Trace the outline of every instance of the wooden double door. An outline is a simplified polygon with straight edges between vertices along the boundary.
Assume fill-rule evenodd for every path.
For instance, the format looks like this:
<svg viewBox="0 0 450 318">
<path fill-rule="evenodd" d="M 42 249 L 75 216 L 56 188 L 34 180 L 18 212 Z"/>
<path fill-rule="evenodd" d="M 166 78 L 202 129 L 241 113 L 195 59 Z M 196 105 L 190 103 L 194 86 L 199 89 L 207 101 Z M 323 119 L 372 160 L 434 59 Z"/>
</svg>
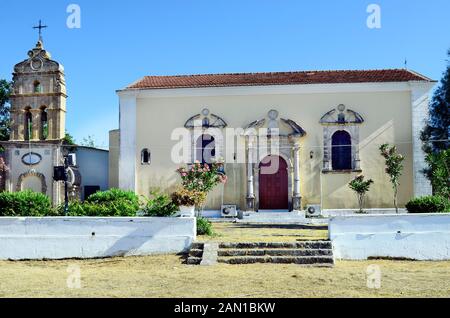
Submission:
<svg viewBox="0 0 450 318">
<path fill-rule="evenodd" d="M 288 166 L 286 162 L 282 157 L 271 155 L 262 160 L 259 166 L 259 210 L 289 210 L 288 178 Z"/>
</svg>

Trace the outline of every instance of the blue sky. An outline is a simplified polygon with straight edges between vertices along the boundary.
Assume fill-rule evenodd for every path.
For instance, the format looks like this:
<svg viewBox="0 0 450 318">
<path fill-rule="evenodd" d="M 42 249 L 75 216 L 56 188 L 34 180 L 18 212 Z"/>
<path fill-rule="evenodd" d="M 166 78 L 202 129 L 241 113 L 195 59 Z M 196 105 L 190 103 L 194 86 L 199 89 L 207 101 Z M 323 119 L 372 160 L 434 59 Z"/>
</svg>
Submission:
<svg viewBox="0 0 450 318">
<path fill-rule="evenodd" d="M 37 6 L 35 1 L 0 0 L 0 26 L 2 30 L 0 57 L 0 78 L 10 79 L 13 65 L 26 58 L 27 51 L 34 46 L 38 33 L 31 28 L 41 19 L 50 27 L 44 31 L 44 45 L 54 58 L 65 66 L 68 94 L 67 130 L 79 141 L 91 134 L 100 146 L 108 146 L 108 131 L 118 127 L 118 100 L 115 91 L 145 75 L 308 70 L 402 68 L 407 57 L 408 67 L 438 80 L 446 66 L 446 52 L 450 47 L 450 0 L 374 0 L 370 1 L 350 0 L 333 1 L 329 0 L 294 1 L 256 0 L 199 1 L 191 0 L 138 1 L 82 0 L 40 0 Z M 81 29 L 70 29 L 66 26 L 67 6 L 73 2 L 81 7 Z M 373 3 L 381 6 L 381 29 L 369 29 L 366 24 L 368 5 Z"/>
</svg>

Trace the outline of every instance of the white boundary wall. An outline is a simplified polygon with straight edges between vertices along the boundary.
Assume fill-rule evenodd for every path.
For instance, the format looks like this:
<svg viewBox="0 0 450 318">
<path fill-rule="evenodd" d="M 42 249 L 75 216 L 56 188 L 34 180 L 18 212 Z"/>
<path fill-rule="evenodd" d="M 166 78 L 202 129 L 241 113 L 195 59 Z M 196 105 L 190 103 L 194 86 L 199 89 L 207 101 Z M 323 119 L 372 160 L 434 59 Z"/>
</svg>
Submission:
<svg viewBox="0 0 450 318">
<path fill-rule="evenodd" d="M 187 251 L 196 237 L 196 218 L 121 218 L 57 217 L 35 218 L 17 218 L 1 217 L 0 222 L 0 260 L 30 260 L 53 259 L 82 258 L 95 258 L 119 256 L 138 256 L 154 254 L 179 253 Z"/>
<path fill-rule="evenodd" d="M 363 260 L 372 257 L 406 258 L 418 260 L 450 260 L 450 214 L 409 214 L 405 215 L 375 215 L 353 216 L 342 216 L 331 218 L 329 225 L 329 236 L 333 243 L 334 255 L 336 259 Z"/>
</svg>

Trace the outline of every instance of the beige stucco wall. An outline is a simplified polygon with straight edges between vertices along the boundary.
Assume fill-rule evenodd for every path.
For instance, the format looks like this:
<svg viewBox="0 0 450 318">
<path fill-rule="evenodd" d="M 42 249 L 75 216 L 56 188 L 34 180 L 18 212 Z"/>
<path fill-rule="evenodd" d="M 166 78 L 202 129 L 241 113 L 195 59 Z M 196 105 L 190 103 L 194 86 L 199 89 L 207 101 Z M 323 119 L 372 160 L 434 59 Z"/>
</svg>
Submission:
<svg viewBox="0 0 450 318">
<path fill-rule="evenodd" d="M 233 128 L 243 127 L 256 120 L 264 118 L 271 109 L 277 110 L 282 118 L 289 118 L 299 123 L 308 135 L 302 139 L 301 160 L 301 184 L 303 204 L 322 204 L 323 208 L 357 208 L 357 202 L 353 192 L 348 187 L 348 182 L 357 174 L 321 174 L 323 149 L 323 127 L 318 123 L 321 117 L 339 104 L 343 104 L 362 115 L 366 122 L 360 126 L 360 151 L 361 167 L 365 176 L 375 181 L 367 198 L 367 208 L 385 208 L 392 207 L 392 193 L 391 186 L 384 172 L 384 160 L 379 154 L 379 146 L 384 143 L 396 143 L 401 153 L 406 156 L 405 167 L 400 186 L 399 201 L 402 206 L 413 196 L 411 129 L 411 93 L 405 90 L 392 92 L 320 93 L 237 96 L 160 97 L 152 97 L 138 98 L 136 104 L 136 185 L 138 193 L 147 195 L 152 188 L 172 189 L 180 182 L 175 171 L 178 166 L 171 161 L 171 149 L 175 142 L 169 139 L 174 128 L 182 127 L 188 118 L 199 113 L 206 107 L 213 113 L 221 117 Z M 228 165 L 226 171 L 230 179 L 224 190 L 224 203 L 235 203 L 244 209 L 246 190 L 246 173 L 244 165 Z M 222 201 L 221 186 L 210 195 L 209 208 L 218 208 Z M 150 148 L 153 162 L 148 166 L 140 165 L 140 151 L 144 148 Z M 310 159 L 310 151 L 314 151 L 314 158 Z"/>
<path fill-rule="evenodd" d="M 113 130 L 109 132 L 109 188 L 119 188 L 119 178 L 118 174 L 119 160 L 119 146 L 120 130 Z"/>
</svg>

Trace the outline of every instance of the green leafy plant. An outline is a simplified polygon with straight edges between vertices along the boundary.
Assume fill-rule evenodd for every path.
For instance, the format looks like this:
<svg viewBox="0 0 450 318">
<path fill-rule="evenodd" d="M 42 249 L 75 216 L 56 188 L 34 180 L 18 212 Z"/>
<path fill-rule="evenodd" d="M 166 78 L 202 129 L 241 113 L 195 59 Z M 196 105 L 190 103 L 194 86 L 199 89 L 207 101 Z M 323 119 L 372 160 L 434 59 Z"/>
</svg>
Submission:
<svg viewBox="0 0 450 318">
<path fill-rule="evenodd" d="M 140 209 L 139 197 L 134 192 L 117 189 L 112 189 L 102 192 L 97 192 L 88 197 L 85 202 L 74 201 L 69 203 L 69 209 L 68 216 L 92 216 L 106 217 L 135 216 Z M 63 215 L 63 205 L 58 207 L 59 214 Z"/>
<path fill-rule="evenodd" d="M 182 184 L 185 189 L 190 190 L 198 191 L 207 193 L 214 189 L 218 184 L 227 182 L 227 176 L 223 172 L 223 163 L 219 162 L 211 164 L 203 164 L 197 161 L 191 167 L 185 168 L 183 167 L 178 169 L 177 171 L 180 175 L 182 180 Z"/>
<path fill-rule="evenodd" d="M 428 154 L 426 158 L 426 161 L 429 167 L 426 172 L 428 177 L 431 182 L 433 189 L 433 194 L 445 197 L 450 198 L 450 148 L 436 153 Z"/>
<path fill-rule="evenodd" d="M 114 201 L 125 201 L 134 206 L 138 209 L 139 207 L 139 198 L 133 191 L 129 191 L 113 188 L 106 191 L 99 191 L 89 196 L 86 201 L 90 203 L 104 204 L 108 204 Z"/>
<path fill-rule="evenodd" d="M 366 180 L 363 179 L 366 178 L 362 175 L 360 175 L 356 177 L 349 183 L 349 187 L 356 193 L 358 200 L 359 207 L 359 211 L 360 213 L 364 213 L 364 207 L 365 199 L 366 195 L 370 188 L 371 184 L 375 183 L 372 179 Z"/>
<path fill-rule="evenodd" d="M 171 199 L 168 195 L 160 193 L 156 191 L 151 193 L 152 197 L 147 203 L 146 207 L 144 208 L 144 212 L 146 216 L 159 217 L 169 217 L 174 215 L 178 211 L 178 207 Z"/>
<path fill-rule="evenodd" d="M 76 145 L 75 140 L 71 134 L 69 134 L 66 130 L 65 135 L 63 139 L 63 143 L 66 145 Z"/>
<path fill-rule="evenodd" d="M 407 203 L 406 207 L 409 213 L 435 213 L 450 212 L 450 199 L 440 196 L 426 196 L 424 197 L 416 198 Z"/>
<path fill-rule="evenodd" d="M 197 219 L 197 235 L 202 235 L 213 236 L 214 234 L 213 228 L 211 222 L 205 218 L 200 217 L 198 218 Z"/>
<path fill-rule="evenodd" d="M 12 92 L 12 83 L 2 79 L 0 82 L 0 141 L 5 141 L 9 140 L 11 130 L 10 111 L 10 96 Z M 0 152 L 3 148 L 0 144 Z"/>
<path fill-rule="evenodd" d="M 0 192 L 0 216 L 8 216 L 13 217 L 17 216 L 30 217 L 34 217 L 53 216 L 57 215 L 56 211 L 52 207 L 49 197 L 41 193 L 37 193 L 32 191 L 13 192 L 12 193 L 6 192 Z"/>
<path fill-rule="evenodd" d="M 383 144 L 380 148 L 381 155 L 385 158 L 386 172 L 389 176 L 394 192 L 394 204 L 397 214 L 398 212 L 398 188 L 400 184 L 400 176 L 402 175 L 403 167 L 404 156 L 398 153 L 396 146 L 391 146 L 388 144 Z"/>
<path fill-rule="evenodd" d="M 171 197 L 174 204 L 178 206 L 199 206 L 203 204 L 206 200 L 206 193 L 201 191 L 194 190 L 190 190 L 183 188 L 182 188 L 174 192 Z"/>
<path fill-rule="evenodd" d="M 137 210 L 125 200 L 117 200 L 108 204 L 103 203 L 103 204 L 94 203 L 74 201 L 69 203 L 69 207 L 67 216 L 94 217 L 133 217 L 137 215 Z M 58 215 L 64 215 L 64 205 L 60 205 L 58 208 Z"/>
<path fill-rule="evenodd" d="M 4 189 L 5 174 L 9 169 L 0 153 L 0 190 L 1 192 L 3 188 Z"/>
</svg>

